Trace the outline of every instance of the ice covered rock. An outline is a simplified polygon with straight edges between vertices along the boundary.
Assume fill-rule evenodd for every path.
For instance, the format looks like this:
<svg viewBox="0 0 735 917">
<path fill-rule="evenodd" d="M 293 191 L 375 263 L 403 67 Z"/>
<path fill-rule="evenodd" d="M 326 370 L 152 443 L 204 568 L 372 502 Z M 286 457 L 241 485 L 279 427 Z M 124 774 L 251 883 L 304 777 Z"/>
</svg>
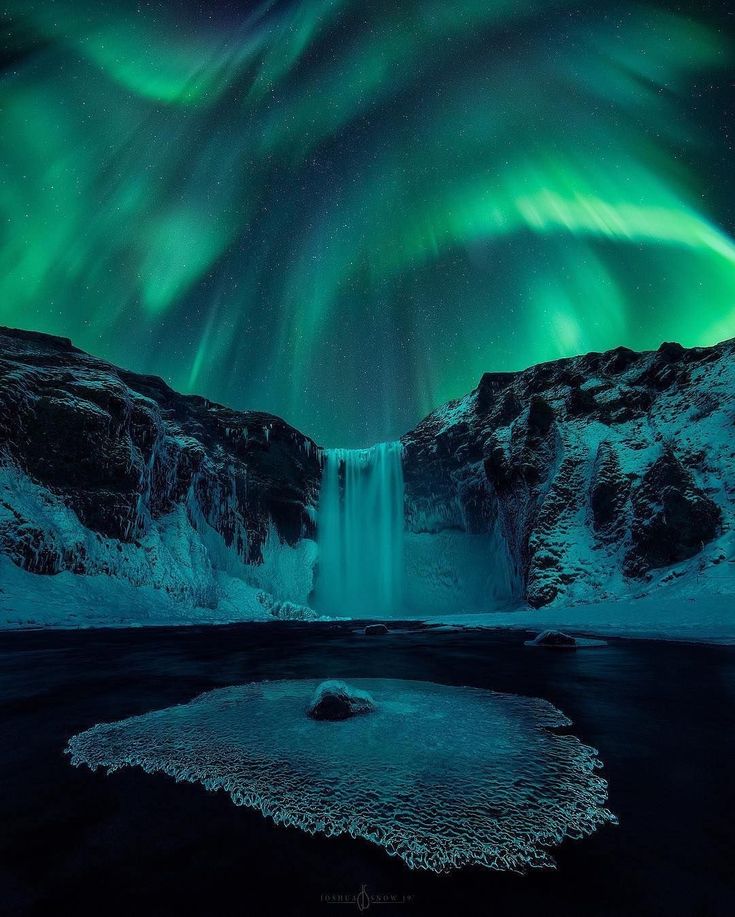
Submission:
<svg viewBox="0 0 735 917">
<path fill-rule="evenodd" d="M 560 631 L 546 630 L 531 640 L 525 642 L 527 646 L 532 646 L 553 648 L 566 649 L 574 649 L 578 646 L 575 638 Z"/>
<path fill-rule="evenodd" d="M 569 650 L 595 648 L 603 647 L 607 646 L 606 641 L 594 638 L 578 637 L 573 637 L 563 632 L 549 629 L 539 634 L 534 638 L 524 642 L 524 646 L 554 649 Z"/>
<path fill-rule="evenodd" d="M 275 619 L 285 621 L 311 621 L 319 619 L 318 613 L 306 605 L 285 601 L 274 601 L 267 597 L 265 604 L 269 612 Z"/>
<path fill-rule="evenodd" d="M 354 716 L 373 712 L 376 708 L 372 697 L 366 692 L 355 688 L 340 680 L 327 680 L 318 685 L 308 706 L 307 713 L 314 720 L 344 720 Z"/>
</svg>

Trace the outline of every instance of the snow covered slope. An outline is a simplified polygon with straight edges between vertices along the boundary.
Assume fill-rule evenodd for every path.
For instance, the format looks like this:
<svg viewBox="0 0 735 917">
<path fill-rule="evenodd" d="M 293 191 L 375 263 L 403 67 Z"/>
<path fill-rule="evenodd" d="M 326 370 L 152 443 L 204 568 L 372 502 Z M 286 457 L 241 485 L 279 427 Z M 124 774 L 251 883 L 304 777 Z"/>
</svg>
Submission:
<svg viewBox="0 0 735 917">
<path fill-rule="evenodd" d="M 486 374 L 473 393 L 434 412 L 403 438 L 407 520 L 412 531 L 459 529 L 469 532 L 495 532 L 513 570 L 518 599 L 535 607 L 596 602 L 644 595 L 684 577 L 694 595 L 711 581 L 713 593 L 735 595 L 735 560 L 733 534 L 735 512 L 735 340 L 709 348 L 684 349 L 676 344 L 663 344 L 658 351 L 638 354 L 624 348 L 541 364 L 519 373 Z"/>
<path fill-rule="evenodd" d="M 273 415 L 236 412 L 197 397 L 176 394 L 159 379 L 128 373 L 79 351 L 66 339 L 0 328 L 0 624 L 106 624 L 233 620 L 299 614 L 311 591 L 315 558 L 314 513 L 321 471 L 315 443 Z"/>
<path fill-rule="evenodd" d="M 687 351 L 673 343 L 642 355 L 622 348 L 539 365 L 518 373 L 486 374 L 475 392 L 432 413 L 404 438 L 406 603 L 395 616 L 461 615 L 529 606 L 561 624 L 624 620 L 650 634 L 669 633 L 676 617 L 679 636 L 697 633 L 701 602 L 707 603 L 708 633 L 713 633 L 730 597 L 735 608 L 735 341 Z M 309 607 L 318 559 L 314 535 L 321 471 L 320 450 L 305 436 L 270 414 L 233 411 L 200 398 L 175 393 L 159 379 L 129 373 L 79 351 L 65 339 L 0 328 L 0 626 L 68 626 L 227 621 L 316 616 Z"/>
</svg>

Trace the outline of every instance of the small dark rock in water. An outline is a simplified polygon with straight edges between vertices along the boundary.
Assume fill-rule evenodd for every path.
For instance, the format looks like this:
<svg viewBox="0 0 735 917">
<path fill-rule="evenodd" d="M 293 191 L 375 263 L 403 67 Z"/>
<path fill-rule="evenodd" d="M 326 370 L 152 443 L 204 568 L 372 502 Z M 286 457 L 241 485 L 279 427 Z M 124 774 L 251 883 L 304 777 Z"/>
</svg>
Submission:
<svg viewBox="0 0 735 917">
<path fill-rule="evenodd" d="M 336 680 L 327 680 L 318 686 L 307 709 L 307 713 L 312 719 L 337 721 L 346 719 L 356 715 L 369 713 L 375 710 L 375 705 L 371 696 L 366 692 L 353 688 L 344 682 Z"/>
<path fill-rule="evenodd" d="M 533 646 L 567 649 L 574 649 L 577 645 L 575 638 L 559 631 L 547 630 L 538 635 L 532 640 L 526 642 L 526 645 Z"/>
<path fill-rule="evenodd" d="M 365 635 L 383 635 L 389 633 L 387 626 L 383 624 L 370 624 L 365 627 L 364 631 Z"/>
</svg>

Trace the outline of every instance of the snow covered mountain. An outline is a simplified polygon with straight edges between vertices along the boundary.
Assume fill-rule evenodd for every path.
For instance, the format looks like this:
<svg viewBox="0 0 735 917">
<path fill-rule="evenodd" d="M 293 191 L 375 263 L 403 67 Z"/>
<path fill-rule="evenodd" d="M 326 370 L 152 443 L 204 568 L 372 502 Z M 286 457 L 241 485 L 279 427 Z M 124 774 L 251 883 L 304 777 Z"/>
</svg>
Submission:
<svg viewBox="0 0 735 917">
<path fill-rule="evenodd" d="M 734 579 L 733 528 L 735 513 L 735 340 L 712 347 L 689 349 L 667 342 L 654 352 L 639 353 L 623 348 L 545 363 L 517 373 L 486 373 L 473 393 L 434 412 L 403 438 L 408 529 L 415 531 L 460 527 L 467 531 L 498 530 L 520 597 L 533 607 L 590 602 L 639 595 L 684 576 L 690 581 Z"/>
<path fill-rule="evenodd" d="M 434 412 L 403 437 L 403 507 L 405 519 L 405 613 L 412 616 L 489 611 L 522 606 L 558 608 L 652 594 L 735 593 L 735 340 L 689 351 L 673 343 L 641 355 L 623 348 L 538 365 L 520 373 L 486 373 L 473 393 Z M 176 394 L 160 379 L 129 373 L 75 349 L 67 339 L 0 328 L 0 626 L 153 624 L 186 621 L 213 622 L 310 616 L 318 563 L 315 523 L 323 456 L 314 442 L 273 415 L 231 410 L 198 397 Z"/>
<path fill-rule="evenodd" d="M 312 590 L 314 509 L 321 474 L 316 444 L 276 417 L 262 413 L 233 411 L 199 397 L 178 395 L 159 379 L 126 372 L 75 349 L 67 339 L 0 328 L 0 622 L 20 624 L 31 622 L 56 624 L 240 620 L 297 612 Z"/>
</svg>

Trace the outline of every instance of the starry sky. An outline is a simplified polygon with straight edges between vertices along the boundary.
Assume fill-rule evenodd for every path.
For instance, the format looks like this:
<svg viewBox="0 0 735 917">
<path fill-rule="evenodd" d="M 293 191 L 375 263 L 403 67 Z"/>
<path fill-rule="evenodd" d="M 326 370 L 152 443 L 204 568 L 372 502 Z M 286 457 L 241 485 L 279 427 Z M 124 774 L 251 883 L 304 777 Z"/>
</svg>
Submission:
<svg viewBox="0 0 735 917">
<path fill-rule="evenodd" d="M 655 347 L 664 339 L 702 345 L 735 335 L 735 23 L 730 2 L 564 2 L 560 0 L 150 0 L 3 0 L 0 60 L 0 323 L 62 334 L 92 353 L 230 405 L 276 412 L 326 446 L 360 446 L 397 437 L 436 405 L 473 389 L 483 371 L 519 369 L 539 361 L 616 346 Z"/>
</svg>

